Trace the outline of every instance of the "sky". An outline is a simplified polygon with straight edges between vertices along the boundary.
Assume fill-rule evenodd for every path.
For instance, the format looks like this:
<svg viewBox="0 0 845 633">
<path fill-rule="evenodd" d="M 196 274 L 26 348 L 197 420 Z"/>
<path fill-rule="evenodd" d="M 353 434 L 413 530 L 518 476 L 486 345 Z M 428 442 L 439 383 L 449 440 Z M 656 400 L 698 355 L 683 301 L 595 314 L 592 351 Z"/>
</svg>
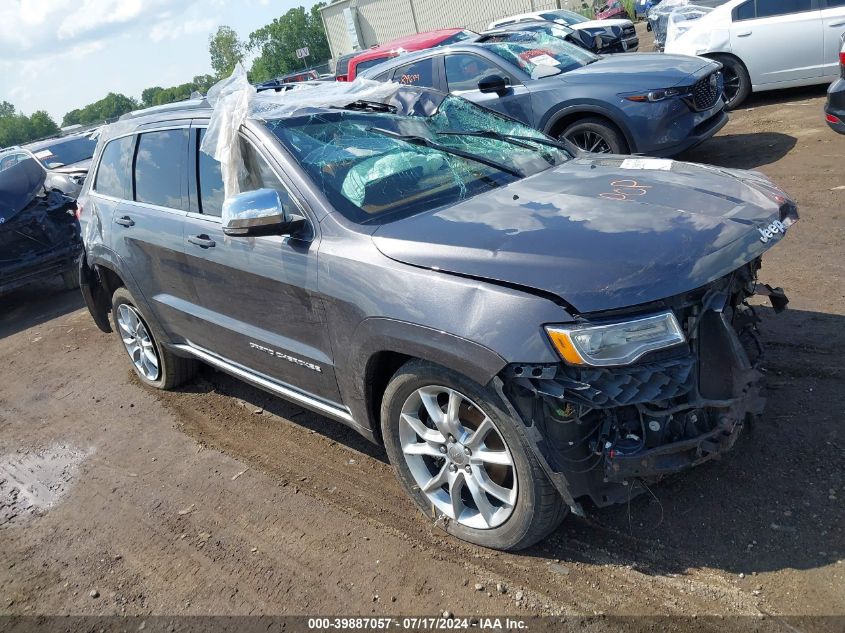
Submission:
<svg viewBox="0 0 845 633">
<path fill-rule="evenodd" d="M 58 124 L 67 111 L 87 105 L 115 91 L 138 99 L 143 88 L 154 86 L 167 87 L 187 82 L 197 75 L 211 73 L 208 38 L 221 24 L 232 26 L 243 40 L 252 32 L 296 6 L 310 7 L 314 0 L 0 0 L 0 101 L 9 101 L 21 112 L 28 115 L 37 110 L 46 110 Z"/>
</svg>

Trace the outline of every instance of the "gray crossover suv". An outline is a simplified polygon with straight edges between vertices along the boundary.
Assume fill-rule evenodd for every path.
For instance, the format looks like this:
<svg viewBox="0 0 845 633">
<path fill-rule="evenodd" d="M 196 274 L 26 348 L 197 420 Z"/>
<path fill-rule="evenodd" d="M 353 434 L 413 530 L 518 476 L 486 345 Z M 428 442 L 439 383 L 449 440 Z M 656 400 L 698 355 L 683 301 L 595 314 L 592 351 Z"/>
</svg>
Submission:
<svg viewBox="0 0 845 633">
<path fill-rule="evenodd" d="M 398 86 L 384 99 L 339 98 L 333 91 L 354 90 L 352 83 L 284 94 L 260 93 L 243 124 L 203 102 L 129 118 L 103 131 L 80 201 L 86 252 L 81 264 L 83 295 L 99 328 L 116 331 L 142 383 L 168 389 L 192 377 L 198 360 L 341 422 L 383 445 L 402 485 L 424 513 L 451 534 L 486 547 L 520 549 L 552 531 L 569 509 L 581 514 L 586 499 L 599 506 L 626 501 L 647 483 L 713 458 L 731 448 L 746 420 L 762 412 L 755 313 L 745 302 L 752 294 L 768 294 L 778 310 L 787 303 L 782 291 L 755 283 L 761 257 L 797 218 L 796 206 L 763 175 L 656 159 L 584 154 L 459 97 Z M 199 147 L 228 124 L 228 156 L 222 165 Z M 273 114 L 273 104 L 287 104 L 286 115 Z"/>
<path fill-rule="evenodd" d="M 673 156 L 712 137 L 728 122 L 728 116 L 724 109 L 721 63 L 695 57 L 655 54 L 622 54 L 599 56 L 560 39 L 543 33 L 505 30 L 485 33 L 478 40 L 397 56 L 363 72 L 362 77 L 434 89 L 457 95 L 518 120 L 556 138 L 568 140 L 586 151 L 620 154 L 635 153 L 657 156 Z"/>
</svg>

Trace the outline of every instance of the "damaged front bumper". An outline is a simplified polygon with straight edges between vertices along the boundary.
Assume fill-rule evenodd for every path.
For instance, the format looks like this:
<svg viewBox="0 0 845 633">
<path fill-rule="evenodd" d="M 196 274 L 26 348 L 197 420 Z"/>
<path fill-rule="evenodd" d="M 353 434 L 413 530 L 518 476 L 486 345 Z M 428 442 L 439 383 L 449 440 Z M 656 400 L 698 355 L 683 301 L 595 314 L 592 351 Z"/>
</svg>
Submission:
<svg viewBox="0 0 845 633">
<path fill-rule="evenodd" d="M 649 354 L 632 365 L 612 367 L 578 367 L 562 363 L 558 365 L 509 365 L 500 376 L 502 393 L 526 426 L 526 431 L 553 482 L 569 505 L 578 508 L 577 499 L 588 496 L 597 507 L 622 502 L 645 489 L 634 482 L 652 482 L 719 457 L 734 445 L 744 424 L 763 413 L 764 401 L 760 393 L 762 374 L 757 368 L 763 351 L 756 330 L 758 319 L 746 300 L 752 293 L 769 295 L 777 312 L 783 309 L 787 301 L 782 291 L 755 283 L 758 262 L 753 262 L 735 273 L 691 294 L 666 301 L 662 307 L 672 309 L 684 329 L 688 343 Z"/>
</svg>

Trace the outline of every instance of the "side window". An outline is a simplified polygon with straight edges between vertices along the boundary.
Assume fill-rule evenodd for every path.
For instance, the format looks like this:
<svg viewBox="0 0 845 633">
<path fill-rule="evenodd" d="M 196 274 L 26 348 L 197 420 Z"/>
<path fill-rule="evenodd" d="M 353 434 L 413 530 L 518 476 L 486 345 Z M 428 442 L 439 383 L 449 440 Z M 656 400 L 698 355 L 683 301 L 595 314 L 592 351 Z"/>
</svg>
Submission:
<svg viewBox="0 0 845 633">
<path fill-rule="evenodd" d="M 368 60 L 361 61 L 355 65 L 355 71 L 356 75 L 368 69 L 383 63 L 389 60 L 391 58 L 386 56 Z"/>
<path fill-rule="evenodd" d="M 832 8 L 845 6 L 845 0 L 825 0 L 826 8 Z"/>
<path fill-rule="evenodd" d="M 135 161 L 135 201 L 181 210 L 186 210 L 187 205 L 183 204 L 182 183 L 186 175 L 184 168 L 187 158 L 188 129 L 180 129 L 143 133 L 139 135 Z"/>
<path fill-rule="evenodd" d="M 737 7 L 734 11 L 734 20 L 738 21 L 756 18 L 772 17 L 806 12 L 812 10 L 812 0 L 753 0 Z"/>
<path fill-rule="evenodd" d="M 198 149 L 206 130 L 200 128 L 197 149 L 197 180 L 199 192 L 200 210 L 202 214 L 220 217 L 222 213 L 222 207 L 224 199 L 224 187 L 221 170 L 220 163 L 211 156 Z"/>
<path fill-rule="evenodd" d="M 733 20 L 736 21 L 740 21 L 754 19 L 756 15 L 754 0 L 750 0 L 740 5 L 734 9 Z"/>
<path fill-rule="evenodd" d="M 131 135 L 117 139 L 108 142 L 103 151 L 93 188 L 97 193 L 126 199 L 131 198 L 131 160 L 135 137 Z"/>
<path fill-rule="evenodd" d="M 426 87 L 434 87 L 434 69 L 433 58 L 428 58 L 419 60 L 398 68 L 394 71 L 393 80 L 404 85 L 414 85 Z"/>
<path fill-rule="evenodd" d="M 479 81 L 490 74 L 506 75 L 499 67 L 476 55 L 464 54 L 446 55 L 445 62 L 446 76 L 449 92 L 477 90 Z"/>
</svg>

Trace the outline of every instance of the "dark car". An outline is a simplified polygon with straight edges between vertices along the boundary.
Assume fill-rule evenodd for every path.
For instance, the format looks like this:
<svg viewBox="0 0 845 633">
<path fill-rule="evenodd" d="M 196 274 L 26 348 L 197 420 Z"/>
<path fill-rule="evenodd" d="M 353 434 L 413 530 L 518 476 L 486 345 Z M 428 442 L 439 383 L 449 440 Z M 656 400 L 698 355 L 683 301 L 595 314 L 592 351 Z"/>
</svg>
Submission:
<svg viewBox="0 0 845 633">
<path fill-rule="evenodd" d="M 783 292 L 755 283 L 761 257 L 798 217 L 794 203 L 762 174 L 654 159 L 576 154 L 535 130 L 452 95 L 367 82 L 318 86 L 310 91 L 257 95 L 241 126 L 226 103 L 127 119 L 104 132 L 82 198 L 86 254 L 82 263 L 83 295 L 99 328 L 117 332 L 142 383 L 167 389 L 191 378 L 199 360 L 351 427 L 384 447 L 405 490 L 435 523 L 462 539 L 494 548 L 522 548 L 541 539 L 586 498 L 600 506 L 628 500 L 641 486 L 719 456 L 733 445 L 746 419 L 762 413 L 755 315 L 745 300 L 761 290 L 783 308 Z M 212 155 L 229 156 L 221 166 Z"/>
<path fill-rule="evenodd" d="M 540 33 L 566 41 L 597 54 L 605 54 L 629 52 L 628 42 L 623 37 L 623 29 L 619 26 L 611 26 L 593 29 L 573 29 L 567 26 L 544 20 L 539 20 L 530 22 L 517 22 L 483 33 L 481 41 L 490 41 L 495 35 L 505 32 L 527 32 Z M 634 52 L 638 46 L 638 41 L 629 51 Z"/>
<path fill-rule="evenodd" d="M 841 77 L 829 86 L 827 101 L 825 108 L 826 120 L 829 126 L 834 130 L 841 134 L 845 134 L 845 35 L 843 35 L 839 55 Z"/>
<path fill-rule="evenodd" d="M 78 287 L 78 257 L 82 249 L 82 242 L 75 212 L 77 207 L 73 199 L 56 190 L 45 188 L 48 174 L 37 160 L 28 155 L 15 163 L 0 158 L 0 294 L 48 277 L 61 276 L 68 289 Z"/>
<path fill-rule="evenodd" d="M 0 169 L 33 157 L 46 172 L 45 188 L 54 189 L 74 198 L 78 195 L 88 171 L 96 145 L 96 138 L 91 133 L 48 139 L 0 151 Z"/>
<path fill-rule="evenodd" d="M 668 157 L 690 148 L 713 136 L 729 120 L 723 105 L 720 63 L 699 58 L 656 54 L 617 55 L 600 57 L 578 47 L 541 33 L 521 32 L 498 32 L 483 37 L 478 41 L 410 54 L 387 62 L 364 73 L 367 78 L 427 87 L 453 93 L 514 118 L 558 139 L 566 139 L 586 151 L 621 154 L 636 153 Z"/>
</svg>

